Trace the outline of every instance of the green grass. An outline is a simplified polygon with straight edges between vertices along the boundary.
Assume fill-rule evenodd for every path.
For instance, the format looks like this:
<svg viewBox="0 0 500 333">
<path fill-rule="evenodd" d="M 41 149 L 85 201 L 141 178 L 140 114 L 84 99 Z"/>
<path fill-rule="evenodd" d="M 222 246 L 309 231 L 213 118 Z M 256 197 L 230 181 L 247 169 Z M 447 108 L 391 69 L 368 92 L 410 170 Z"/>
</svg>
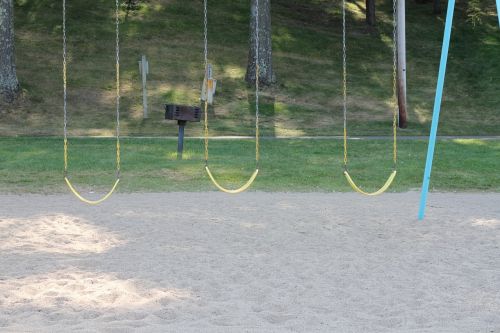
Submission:
<svg viewBox="0 0 500 333">
<path fill-rule="evenodd" d="M 341 95 L 341 19 L 339 3 L 325 0 L 273 0 L 273 41 L 275 69 L 279 81 L 276 86 L 263 92 L 267 96 L 263 101 L 263 135 L 337 135 L 342 133 Z M 176 131 L 176 124 L 163 122 L 162 104 L 167 102 L 197 104 L 203 72 L 202 45 L 202 6 L 199 0 L 149 0 L 128 15 L 122 10 L 122 134 L 134 136 L 174 135 Z M 18 74 L 24 91 L 24 99 L 6 112 L 0 112 L 0 132 L 2 136 L 62 135 L 61 28 L 61 1 L 37 0 L 16 0 L 16 33 Z M 483 4 L 482 24 L 474 28 L 465 17 L 466 3 L 458 3 L 443 106 L 440 134 L 469 135 L 499 135 L 500 106 L 500 64 L 498 60 L 500 37 L 494 1 Z M 97 135 L 112 134 L 114 118 L 114 57 L 113 1 L 105 0 L 92 1 L 72 0 L 68 2 L 69 88 L 70 130 L 74 135 Z M 377 29 L 367 29 L 363 15 L 364 0 L 348 2 L 348 25 L 350 130 L 353 135 L 390 135 L 391 89 L 391 1 L 377 1 Z M 214 64 L 215 74 L 220 83 L 210 134 L 233 135 L 251 135 L 253 131 L 252 91 L 243 80 L 246 68 L 249 6 L 248 0 L 212 0 L 209 9 L 210 61 Z M 424 135 L 428 133 L 439 59 L 444 21 L 442 16 L 432 16 L 430 5 L 419 5 L 410 0 L 407 11 L 409 128 L 401 135 Z M 152 72 L 149 78 L 151 120 L 142 120 L 141 92 L 137 63 L 142 53 L 149 57 Z M 202 126 L 190 124 L 187 135 L 201 135 Z"/>
<path fill-rule="evenodd" d="M 62 136 L 61 2 L 45 0 L 16 0 L 16 37 L 18 74 L 23 90 L 23 99 L 11 107 L 0 107 L 0 192 L 19 192 L 54 193 L 67 191 L 62 180 L 62 140 L 47 137 Z M 325 0 L 273 0 L 273 41 L 275 69 L 279 82 L 262 93 L 262 136 L 342 135 L 341 89 L 341 15 L 339 3 Z M 176 123 L 163 121 L 163 103 L 197 104 L 203 75 L 202 8 L 199 0 L 148 0 L 137 11 L 121 14 L 122 134 L 130 136 L 163 136 L 176 134 Z M 500 135 L 499 53 L 500 37 L 494 1 L 483 4 L 480 25 L 474 27 L 466 21 L 466 3 L 457 4 L 440 128 L 440 135 Z M 69 135 L 97 136 L 112 135 L 114 127 L 114 47 L 113 2 L 70 0 L 68 4 L 69 88 Z M 377 1 L 377 28 L 366 28 L 363 15 L 364 0 L 348 1 L 349 131 L 351 135 L 391 135 L 391 9 L 392 1 Z M 254 135 L 253 89 L 244 82 L 248 46 L 249 0 L 211 0 L 209 12 L 210 59 L 219 83 L 215 106 L 211 113 L 210 135 Z M 261 174 L 252 189 L 268 191 L 350 191 L 342 173 L 342 149 L 340 140 L 263 140 Z M 201 140 L 187 139 L 185 159 L 177 162 L 175 155 L 176 141 L 159 138 L 144 140 L 130 138 L 123 141 L 123 179 L 119 191 L 185 191 L 214 190 L 203 170 L 203 146 Z M 430 6 L 409 1 L 407 11 L 409 128 L 400 135 L 427 135 L 432 111 L 444 21 L 443 16 L 432 16 Z M 439 142 L 431 186 L 436 190 L 472 190 L 499 191 L 500 141 L 457 140 Z M 84 191 L 105 191 L 114 180 L 114 144 L 109 139 L 71 139 L 70 144 L 70 172 L 73 182 Z M 352 141 L 350 148 L 350 171 L 356 181 L 366 190 L 374 190 L 383 184 L 391 171 L 391 145 L 389 141 Z M 212 170 L 223 185 L 236 188 L 247 180 L 254 168 L 253 141 L 213 141 L 210 145 Z M 420 188 L 425 158 L 426 143 L 422 141 L 401 141 L 399 173 L 392 191 L 404 191 Z M 142 54 L 148 55 L 151 69 L 149 80 L 150 119 L 143 121 L 141 91 L 137 62 Z M 202 123 L 187 126 L 187 136 L 202 135 Z"/>
<path fill-rule="evenodd" d="M 263 140 L 262 145 L 261 173 L 251 190 L 276 191 L 351 191 L 342 174 L 342 149 L 340 141 L 328 140 Z M 203 145 L 201 140 L 187 140 L 184 160 L 176 161 L 176 140 L 150 139 L 126 139 L 123 143 L 121 192 L 136 192 L 199 191 L 214 190 L 203 169 Z M 2 138 L 0 142 L 0 193 L 52 193 L 67 192 L 62 177 L 62 140 L 51 138 Z M 433 190 L 462 191 L 500 191 L 500 174 L 497 169 L 500 158 L 500 141 L 462 140 L 448 140 L 439 142 L 436 152 L 435 164 L 431 186 Z M 104 191 L 113 184 L 114 176 L 114 145 L 112 140 L 102 139 L 72 139 L 70 143 L 70 173 L 72 181 L 82 190 Z M 350 171 L 354 178 L 364 189 L 373 190 L 382 185 L 391 172 L 391 143 L 385 140 L 369 141 L 351 141 L 350 158 Z M 210 145 L 211 169 L 223 185 L 236 187 L 244 183 L 252 173 L 254 166 L 254 143 L 250 141 L 212 141 Z M 406 191 L 420 188 L 423 172 L 426 148 L 426 143 L 422 141 L 401 141 L 400 147 L 399 173 L 391 191 Z"/>
</svg>

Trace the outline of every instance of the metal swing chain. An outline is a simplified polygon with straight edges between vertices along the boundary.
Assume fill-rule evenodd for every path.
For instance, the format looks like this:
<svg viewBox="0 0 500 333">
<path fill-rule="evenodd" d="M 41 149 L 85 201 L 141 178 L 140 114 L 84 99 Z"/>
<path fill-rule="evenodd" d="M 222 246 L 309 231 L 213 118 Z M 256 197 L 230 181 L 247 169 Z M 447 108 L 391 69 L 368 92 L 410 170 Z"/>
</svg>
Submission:
<svg viewBox="0 0 500 333">
<path fill-rule="evenodd" d="M 63 0 L 63 101 L 64 123 L 64 176 L 67 176 L 68 166 L 68 156 L 67 123 L 67 49 L 66 26 L 66 0 Z"/>
<path fill-rule="evenodd" d="M 393 0 L 393 76 L 393 101 L 395 105 L 393 112 L 393 156 L 394 170 L 397 166 L 397 133 L 398 111 L 397 86 L 397 10 L 397 0 Z M 347 89 L 347 48 L 346 25 L 346 0 L 342 0 L 342 26 L 343 50 L 342 48 L 343 56 L 343 112 L 344 134 L 344 168 L 347 169 L 348 161 L 348 146 L 347 123 L 347 113 L 348 109 L 347 102 L 348 98 Z"/>
<path fill-rule="evenodd" d="M 397 167 L 397 159 L 398 155 L 397 142 L 398 126 L 399 108 L 397 88 L 397 61 L 398 56 L 397 39 L 397 31 L 398 27 L 397 14 L 397 0 L 393 0 L 393 101 L 394 105 L 393 114 L 393 155 L 394 171 Z M 401 1 L 406 1 L 404 0 L 398 0 Z"/>
<path fill-rule="evenodd" d="M 259 64 L 260 60 L 259 56 L 260 38 L 259 16 L 260 10 L 259 0 L 256 0 L 256 28 L 255 34 L 256 54 L 255 59 L 256 63 L 255 76 L 256 81 L 255 84 L 255 94 L 256 112 L 255 116 L 256 120 L 255 122 L 256 150 L 256 161 L 257 169 L 259 168 L 260 156 L 260 110 L 259 106 L 260 100 L 260 68 Z M 207 79 L 205 92 L 208 94 L 208 0 L 204 0 L 204 55 L 205 75 Z M 208 116 L 208 96 L 205 96 L 204 113 L 204 132 L 205 154 L 205 165 L 208 166 L 209 154 L 209 139 Z"/>
<path fill-rule="evenodd" d="M 209 153 L 209 139 L 208 116 L 208 81 L 205 83 L 205 93 L 204 100 L 205 98 L 204 111 L 204 143 L 205 149 L 204 153 L 205 161 L 205 166 L 208 167 Z M 204 0 L 204 55 L 205 77 L 207 81 L 208 79 L 208 6 L 207 1 L 209 0 Z"/>
<path fill-rule="evenodd" d="M 256 64 L 255 73 L 255 94 L 256 112 L 255 116 L 256 120 L 255 124 L 256 146 L 256 168 L 259 169 L 260 159 L 260 111 L 259 107 L 260 101 L 260 55 L 259 53 L 260 49 L 260 0 L 256 0 L 256 17 L 255 40 L 256 51 L 255 60 Z"/>
<path fill-rule="evenodd" d="M 115 0 L 115 19 L 116 27 L 115 25 L 116 35 L 116 159 L 117 177 L 120 178 L 121 166 L 121 157 L 120 134 L 120 104 L 121 96 L 120 92 L 121 88 L 120 83 L 120 24 L 119 12 L 120 14 L 120 5 L 119 0 Z"/>
<path fill-rule="evenodd" d="M 120 25 L 119 16 L 119 0 L 115 0 L 116 44 L 116 166 L 117 178 L 120 178 L 121 164 L 120 132 L 120 98 L 121 100 L 120 91 L 120 36 L 119 23 Z M 68 153 L 68 133 L 67 126 L 68 122 L 67 109 L 67 49 L 66 8 L 66 0 L 63 0 L 63 77 L 63 95 L 64 125 L 64 175 L 67 176 L 68 172 L 68 162 L 69 158 Z"/>
<path fill-rule="evenodd" d="M 343 46 L 342 51 L 343 59 L 343 112 L 344 144 L 344 166 L 347 170 L 348 158 L 348 151 L 347 128 L 347 96 L 348 98 L 347 91 L 347 58 L 346 35 L 346 0 L 342 0 L 342 36 Z"/>
</svg>

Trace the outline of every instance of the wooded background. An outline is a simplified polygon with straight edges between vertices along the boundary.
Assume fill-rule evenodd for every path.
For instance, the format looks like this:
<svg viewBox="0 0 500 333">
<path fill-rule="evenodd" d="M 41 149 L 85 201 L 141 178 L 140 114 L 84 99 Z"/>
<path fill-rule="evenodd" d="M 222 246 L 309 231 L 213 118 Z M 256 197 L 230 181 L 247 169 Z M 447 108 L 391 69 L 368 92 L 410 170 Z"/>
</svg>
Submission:
<svg viewBox="0 0 500 333">
<path fill-rule="evenodd" d="M 261 80 L 264 85 L 263 114 L 263 135 L 341 135 L 341 2 L 320 0 L 261 0 Z M 123 133 L 129 135 L 156 135 L 175 134 L 176 127 L 161 121 L 162 104 L 167 102 L 197 104 L 203 75 L 203 3 L 199 0 L 128 0 L 123 2 L 121 14 L 123 101 Z M 62 101 L 61 54 L 62 2 L 43 0 L 0 0 L 0 89 L 2 97 L 0 109 L 1 135 L 60 135 Z M 458 3 L 443 110 L 441 134 L 498 134 L 500 95 L 495 84 L 500 78 L 500 36 L 494 1 L 472 0 Z M 69 102 L 71 129 L 73 135 L 108 135 L 112 133 L 113 109 L 113 2 L 105 0 L 94 1 L 68 0 Z M 386 135 L 391 113 L 391 79 L 392 1 L 346 1 L 348 17 L 348 57 L 350 124 L 355 135 Z M 255 0 L 209 0 L 209 28 L 210 62 L 214 64 L 214 74 L 220 83 L 214 113 L 217 118 L 213 134 L 252 134 L 253 111 L 251 83 L 254 77 L 254 56 Z M 428 129 L 440 51 L 446 2 L 416 0 L 407 2 L 408 90 L 410 127 L 402 134 L 423 135 Z M 144 53 L 151 63 L 150 88 L 151 120 L 141 119 L 141 91 L 137 62 Z M 187 135 L 201 134 L 199 127 L 190 127 Z"/>
</svg>

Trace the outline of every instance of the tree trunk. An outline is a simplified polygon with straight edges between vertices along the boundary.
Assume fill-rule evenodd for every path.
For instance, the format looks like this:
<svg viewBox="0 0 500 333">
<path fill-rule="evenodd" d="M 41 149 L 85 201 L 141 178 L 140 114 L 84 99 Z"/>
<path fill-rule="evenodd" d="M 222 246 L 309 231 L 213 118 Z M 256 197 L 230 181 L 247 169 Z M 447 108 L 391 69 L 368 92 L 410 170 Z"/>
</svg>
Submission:
<svg viewBox="0 0 500 333">
<path fill-rule="evenodd" d="M 272 49 L 272 36 L 271 13 L 271 7 L 270 0 L 251 0 L 250 38 L 249 53 L 246 77 L 246 81 L 250 83 L 255 83 L 256 59 L 256 27 L 257 19 L 259 19 L 259 37 L 260 41 L 259 46 L 259 82 L 264 85 L 270 85 L 276 82 L 276 78 L 273 70 Z M 259 18 L 257 18 L 257 1 L 259 1 Z"/>
<path fill-rule="evenodd" d="M 19 85 L 16 73 L 15 59 L 14 36 L 13 0 L 0 0 L 0 97 L 5 101 L 9 103 L 13 102 L 17 97 L 19 90 Z"/>
<path fill-rule="evenodd" d="M 371 26 L 375 26 L 376 22 L 375 9 L 375 0 L 366 0 L 366 20 L 367 24 Z"/>
<path fill-rule="evenodd" d="M 441 14 L 441 7 L 440 0 L 434 0 L 433 3 L 433 10 L 434 14 Z"/>
</svg>

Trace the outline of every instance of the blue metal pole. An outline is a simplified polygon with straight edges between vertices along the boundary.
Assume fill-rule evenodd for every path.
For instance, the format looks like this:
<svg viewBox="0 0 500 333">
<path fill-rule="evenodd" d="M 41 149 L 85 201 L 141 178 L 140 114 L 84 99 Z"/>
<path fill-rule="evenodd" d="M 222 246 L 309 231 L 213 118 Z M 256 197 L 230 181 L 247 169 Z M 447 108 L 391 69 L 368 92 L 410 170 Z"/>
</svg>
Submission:
<svg viewBox="0 0 500 333">
<path fill-rule="evenodd" d="M 421 195 L 421 199 L 419 213 L 419 221 L 424 219 L 432 167 L 434 154 L 441 107 L 443 90 L 444 86 L 446 71 L 449 49 L 451 33 L 452 29 L 455 0 L 449 0 L 448 5 L 445 28 L 441 58 L 434 106 L 431 130 L 429 140 L 428 150 L 423 182 Z"/>
<path fill-rule="evenodd" d="M 500 0 L 496 0 L 497 8 L 497 14 L 499 22 L 499 27 L 500 25 Z"/>
</svg>

